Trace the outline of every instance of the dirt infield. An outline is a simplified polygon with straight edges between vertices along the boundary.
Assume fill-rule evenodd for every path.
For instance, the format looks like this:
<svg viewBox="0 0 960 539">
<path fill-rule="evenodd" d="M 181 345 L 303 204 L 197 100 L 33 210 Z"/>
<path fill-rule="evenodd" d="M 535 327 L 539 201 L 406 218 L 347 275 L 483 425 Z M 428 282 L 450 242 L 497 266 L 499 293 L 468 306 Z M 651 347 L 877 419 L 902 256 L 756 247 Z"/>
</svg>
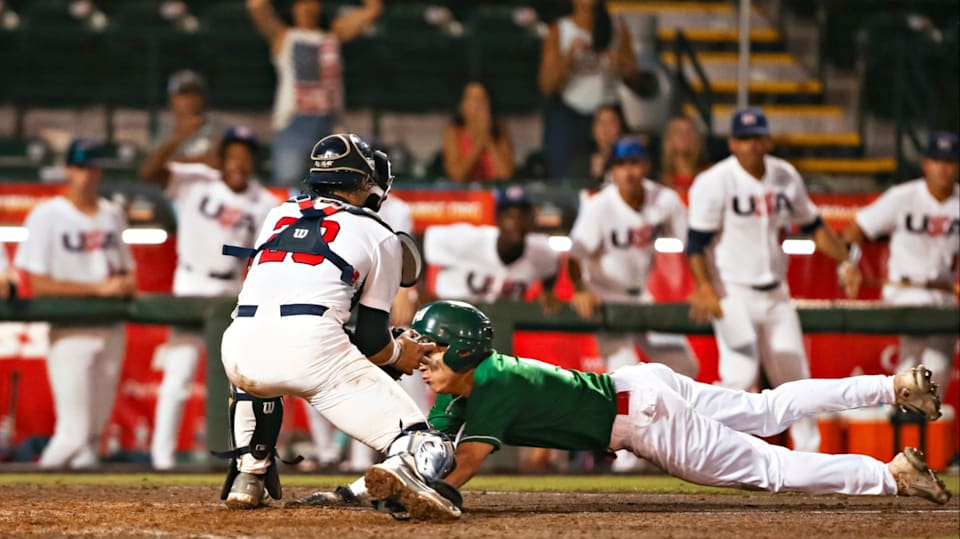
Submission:
<svg viewBox="0 0 960 539">
<path fill-rule="evenodd" d="M 461 521 L 452 523 L 395 522 L 389 515 L 366 510 L 311 508 L 286 509 L 276 506 L 254 511 L 231 511 L 216 502 L 217 490 L 208 486 L 163 486 L 146 483 L 141 486 L 42 485 L 4 485 L 0 513 L 0 537 L 110 536 L 115 537 L 396 537 L 411 538 L 433 536 L 438 539 L 462 537 L 741 537 L 863 538 L 886 537 L 956 537 L 960 532 L 960 504 L 956 498 L 944 507 L 908 498 L 743 494 L 561 493 L 465 491 L 466 511 Z M 305 487 L 288 488 L 284 498 L 306 495 L 313 490 Z"/>
</svg>

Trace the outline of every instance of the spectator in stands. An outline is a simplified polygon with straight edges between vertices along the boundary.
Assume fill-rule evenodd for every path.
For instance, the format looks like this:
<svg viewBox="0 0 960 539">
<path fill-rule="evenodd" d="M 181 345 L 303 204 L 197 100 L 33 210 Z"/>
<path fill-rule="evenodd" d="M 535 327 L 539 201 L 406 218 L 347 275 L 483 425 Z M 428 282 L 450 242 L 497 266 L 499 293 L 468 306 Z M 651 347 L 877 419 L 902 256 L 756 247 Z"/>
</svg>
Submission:
<svg viewBox="0 0 960 539">
<path fill-rule="evenodd" d="M 167 90 L 172 123 L 166 123 L 161 126 L 151 145 L 151 151 L 142 164 L 139 173 L 142 179 L 154 181 L 164 173 L 164 168 L 167 162 L 174 159 L 183 162 L 207 162 L 211 159 L 220 130 L 218 123 L 214 121 L 206 111 L 206 103 L 205 99 L 206 83 L 202 75 L 190 70 L 182 70 L 172 74 L 168 81 Z"/>
<path fill-rule="evenodd" d="M 479 182 L 496 179 L 510 179 L 514 174 L 514 159 L 512 143 L 506 123 L 493 114 L 490 97 L 484 85 L 476 80 L 465 85 L 457 113 L 454 117 L 452 125 L 448 126 L 444 135 L 444 166 L 446 177 L 455 182 Z"/>
<path fill-rule="evenodd" d="M 844 232 L 844 239 L 855 244 L 890 236 L 890 254 L 887 264 L 887 275 L 882 291 L 883 300 L 893 305 L 916 305 L 949 306 L 956 305 L 960 286 L 957 282 L 958 258 L 960 251 L 960 186 L 958 182 L 960 155 L 960 143 L 956 134 L 935 131 L 931 133 L 922 163 L 923 177 L 897 185 L 887 190 L 881 197 L 859 212 Z M 945 395 L 950 381 L 957 340 L 956 333 L 950 335 L 900 335 L 898 373 L 922 364 L 931 369 L 933 382 L 940 387 L 941 395 Z"/>
<path fill-rule="evenodd" d="M 589 171 L 588 175 L 591 180 L 591 187 L 600 188 L 607 180 L 607 165 L 614 145 L 625 133 L 626 129 L 621 110 L 615 105 L 604 105 L 599 107 L 594 115 L 592 129 L 592 152 L 589 159 Z"/>
<path fill-rule="evenodd" d="M 687 191 L 692 184 L 694 177 L 706 168 L 708 164 L 706 155 L 704 137 L 694 122 L 689 117 L 679 116 L 670 120 L 663 135 L 660 179 L 662 184 L 675 190 L 683 192 Z"/>
<path fill-rule="evenodd" d="M 562 17 L 553 24 L 544 42 L 539 75 L 539 85 L 542 93 L 550 98 L 544 117 L 543 149 L 548 178 L 562 178 L 570 175 L 572 161 L 577 155 L 587 155 L 592 117 L 600 106 L 618 103 L 617 86 L 621 79 L 640 95 L 656 94 L 657 84 L 654 74 L 639 71 L 631 45 L 631 38 L 627 27 L 621 23 L 614 24 L 607 10 L 604 0 L 572 0 L 572 14 Z"/>
<path fill-rule="evenodd" d="M 14 265 L 23 273 L 26 296 L 76 296 L 125 297 L 133 294 L 136 288 L 131 250 L 121 239 L 128 223 L 122 209 L 97 195 L 102 171 L 99 161 L 101 154 L 100 145 L 92 141 L 79 139 L 71 142 L 67 152 L 66 171 L 66 193 L 37 205 L 26 218 L 27 239 L 18 246 Z M 47 368 L 56 411 L 54 433 L 40 460 L 42 468 L 92 468 L 99 464 L 98 450 L 100 435 L 111 413 L 125 347 L 124 325 L 120 324 L 68 325 L 52 324 Z"/>
<path fill-rule="evenodd" d="M 253 130 L 247 126 L 239 125 L 227 128 L 217 145 L 217 168 L 205 164 L 169 161 L 154 179 L 161 185 L 177 210 L 178 224 L 177 247 L 178 264 L 174 274 L 173 294 L 177 296 L 236 296 L 241 287 L 246 263 L 237 258 L 221 255 L 221 247 L 226 244 L 253 248 L 260 227 L 267 214 L 279 202 L 255 180 L 260 144 Z M 201 352 L 205 345 L 202 331 L 185 328 L 172 328 L 167 342 L 156 350 L 154 364 L 162 367 L 164 374 L 158 393 L 151 452 L 152 466 L 158 470 L 169 470 L 176 466 L 175 451 L 183 410 L 189 396 Z"/>
<path fill-rule="evenodd" d="M 269 43 L 277 75 L 277 88 L 274 105 L 273 118 L 274 134 L 272 156 L 273 179 L 276 183 L 292 185 L 300 181 L 306 170 L 305 156 L 309 154 L 316 141 L 332 132 L 343 111 L 344 103 L 340 44 L 352 40 L 380 15 L 382 8 L 381 0 L 363 0 L 363 5 L 348 11 L 333 20 L 328 30 L 321 27 L 322 6 L 319 0 L 294 0 L 292 4 L 293 26 L 288 26 L 278 17 L 269 0 L 247 0 L 247 6 L 255 25 Z"/>
</svg>

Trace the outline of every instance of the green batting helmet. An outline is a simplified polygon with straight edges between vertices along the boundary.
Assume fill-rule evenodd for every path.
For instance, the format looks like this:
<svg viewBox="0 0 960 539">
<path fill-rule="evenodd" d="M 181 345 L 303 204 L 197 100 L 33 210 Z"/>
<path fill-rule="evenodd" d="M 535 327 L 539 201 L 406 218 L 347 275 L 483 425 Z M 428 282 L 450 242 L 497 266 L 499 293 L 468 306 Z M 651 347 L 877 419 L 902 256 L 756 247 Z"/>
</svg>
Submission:
<svg viewBox="0 0 960 539">
<path fill-rule="evenodd" d="M 449 347 L 443 356 L 443 362 L 455 372 L 465 372 L 475 367 L 493 352 L 493 328 L 490 319 L 477 308 L 465 302 L 444 300 L 431 303 L 422 307 L 415 313 L 411 327 L 420 334 L 441 345 L 445 345 Z"/>
</svg>

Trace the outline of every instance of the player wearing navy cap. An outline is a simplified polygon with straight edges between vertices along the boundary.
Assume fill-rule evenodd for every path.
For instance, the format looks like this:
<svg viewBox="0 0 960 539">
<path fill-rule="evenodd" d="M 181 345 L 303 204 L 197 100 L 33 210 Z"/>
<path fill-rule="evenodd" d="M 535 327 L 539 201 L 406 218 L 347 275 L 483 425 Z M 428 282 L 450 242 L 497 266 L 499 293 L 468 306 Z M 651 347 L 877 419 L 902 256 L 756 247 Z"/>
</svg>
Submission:
<svg viewBox="0 0 960 539">
<path fill-rule="evenodd" d="M 174 276 L 173 293 L 178 296 L 234 296 L 240 291 L 245 264 L 241 260 L 221 254 L 221 245 L 228 244 L 252 247 L 259 227 L 277 201 L 254 177 L 260 145 L 251 127 L 236 125 L 225 130 L 217 149 L 219 168 L 214 168 L 202 163 L 167 162 L 163 173 L 158 177 L 175 207 L 178 219 L 177 249 L 178 263 Z M 163 369 L 164 375 L 158 394 L 151 450 L 152 463 L 155 469 L 166 470 L 175 467 L 175 449 L 184 405 L 189 397 L 200 353 L 204 345 L 202 332 L 172 327 L 169 341 L 155 352 L 154 365 Z"/>
<path fill-rule="evenodd" d="M 654 245 L 658 237 L 686 238 L 686 210 L 675 191 L 649 179 L 650 164 L 645 146 L 635 137 L 623 137 L 614 145 L 607 166 L 612 182 L 595 195 L 583 202 L 571 232 L 570 273 L 575 290 L 572 300 L 573 307 L 584 318 L 592 317 L 595 304 L 601 303 L 643 304 L 651 302 L 652 298 L 647 290 L 647 281 L 654 264 L 656 254 Z M 649 360 L 666 364 L 676 371 L 692 377 L 696 375 L 698 364 L 684 337 L 650 332 L 622 333 L 601 332 L 597 336 L 598 348 L 609 372 L 639 362 L 635 347 L 640 348 Z M 614 464 L 616 470 L 629 470 L 636 463 L 631 454 L 623 453 Z"/>
<path fill-rule="evenodd" d="M 720 383 L 729 388 L 749 390 L 758 386 L 761 366 L 769 383 L 775 387 L 786 382 L 810 377 L 799 320 L 786 283 L 787 258 L 781 247 L 781 235 L 793 226 L 812 236 L 817 248 L 838 262 L 847 293 L 851 294 L 860 275 L 848 259 L 848 251 L 837 235 L 824 223 L 806 191 L 802 178 L 792 165 L 769 154 L 773 146 L 768 121 L 762 110 L 748 107 L 734 113 L 728 145 L 732 155 L 697 176 L 689 193 L 690 227 L 686 253 L 697 286 L 690 298 L 692 319 L 699 321 L 712 321 L 720 352 Z M 795 424 L 791 430 L 794 447 L 803 451 L 818 451 L 820 440 L 815 418 L 807 418 Z"/>
<path fill-rule="evenodd" d="M 66 156 L 67 193 L 37 205 L 26 218 L 27 239 L 19 245 L 14 263 L 26 276 L 26 284 L 34 296 L 129 296 L 135 292 L 134 264 L 130 249 L 121 239 L 128 223 L 122 209 L 111 202 L 99 197 L 102 148 L 97 141 L 77 139 L 70 143 Z M 56 419 L 53 436 L 38 462 L 42 468 L 91 468 L 99 465 L 98 446 L 101 432 L 110 416 L 123 357 L 125 337 L 122 324 L 103 325 L 65 326 L 54 324 L 50 330 L 50 349 L 47 360 L 47 369 L 55 405 Z"/>
<path fill-rule="evenodd" d="M 426 262 L 439 268 L 435 284 L 435 292 L 438 298 L 483 302 L 491 302 L 501 299 L 523 299 L 528 289 L 538 281 L 543 283 L 543 291 L 540 298 L 546 309 L 552 312 L 558 305 L 552 290 L 559 267 L 559 254 L 550 247 L 546 234 L 532 232 L 534 225 L 534 205 L 528 191 L 520 185 L 511 185 L 496 191 L 496 226 L 479 226 L 468 224 L 432 226 L 425 231 L 424 248 Z"/>
<path fill-rule="evenodd" d="M 858 213 L 855 219 L 845 231 L 845 239 L 855 243 L 890 235 L 890 252 L 887 268 L 887 276 L 882 292 L 884 301 L 897 305 L 956 305 L 960 288 L 957 283 L 958 257 L 960 250 L 960 186 L 958 182 L 960 147 L 956 134 L 940 131 L 931 133 L 922 163 L 923 177 L 891 187 L 878 199 Z M 923 362 L 933 373 L 933 381 L 946 393 L 958 338 L 954 335 L 906 336 L 900 336 L 898 373 L 911 368 Z"/>
</svg>

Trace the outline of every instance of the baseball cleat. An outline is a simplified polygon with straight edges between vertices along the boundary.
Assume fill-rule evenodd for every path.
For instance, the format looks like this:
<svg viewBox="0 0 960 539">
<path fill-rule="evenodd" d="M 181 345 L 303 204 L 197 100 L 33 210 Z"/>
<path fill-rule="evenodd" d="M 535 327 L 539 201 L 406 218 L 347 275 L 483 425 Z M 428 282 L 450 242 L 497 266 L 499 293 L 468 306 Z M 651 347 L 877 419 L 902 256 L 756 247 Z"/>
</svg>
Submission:
<svg viewBox="0 0 960 539">
<path fill-rule="evenodd" d="M 455 519 L 461 517 L 461 511 L 455 504 L 438 493 L 421 480 L 414 470 L 406 461 L 413 458 L 407 453 L 402 453 L 389 458 L 381 464 L 371 466 L 365 473 L 365 481 L 370 497 L 374 499 L 399 503 L 407 510 L 412 518 L 424 520 Z"/>
<path fill-rule="evenodd" d="M 265 494 L 264 476 L 245 472 L 240 472 L 235 479 L 225 501 L 226 506 L 232 509 L 253 509 L 263 505 Z"/>
<path fill-rule="evenodd" d="M 913 447 L 907 447 L 900 453 L 887 465 L 897 484 L 898 496 L 914 496 L 921 497 L 938 504 L 943 505 L 949 501 L 952 495 L 946 488 L 943 482 L 927 465 L 923 453 Z"/>
<path fill-rule="evenodd" d="M 941 417 L 939 394 L 939 389 L 931 378 L 932 374 L 930 370 L 921 365 L 902 372 L 894 376 L 895 404 L 905 410 L 913 410 L 923 414 L 927 420 L 933 421 Z"/>
<path fill-rule="evenodd" d="M 297 507 L 359 507 L 368 506 L 370 503 L 370 498 L 366 494 L 357 496 L 347 487 L 340 486 L 333 491 L 324 491 L 316 492 L 307 496 L 286 502 L 284 506 L 288 508 Z"/>
</svg>

